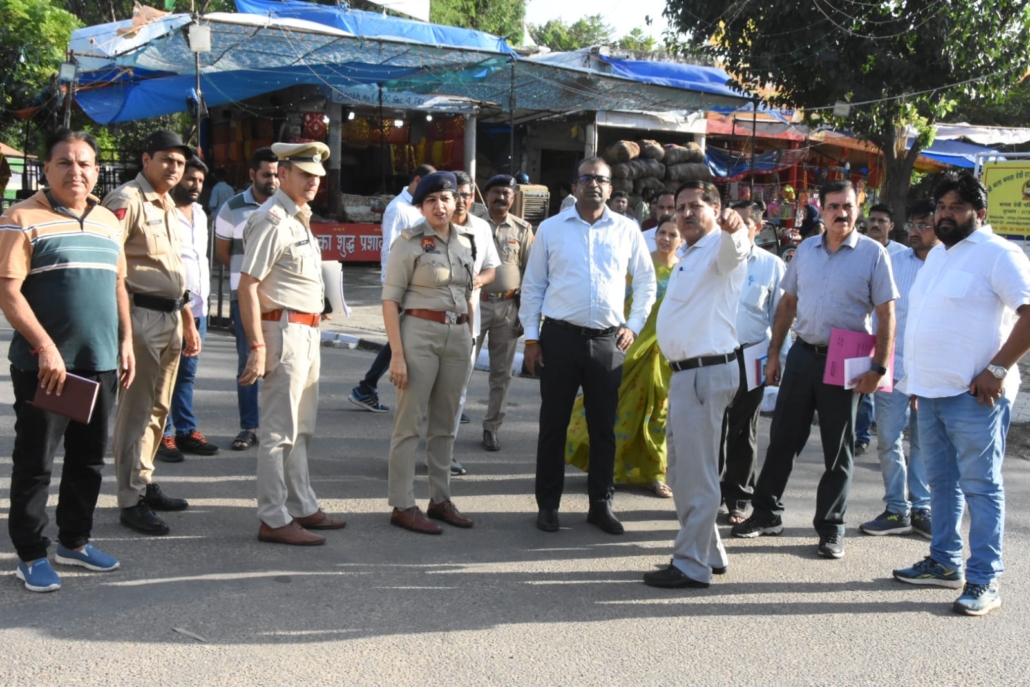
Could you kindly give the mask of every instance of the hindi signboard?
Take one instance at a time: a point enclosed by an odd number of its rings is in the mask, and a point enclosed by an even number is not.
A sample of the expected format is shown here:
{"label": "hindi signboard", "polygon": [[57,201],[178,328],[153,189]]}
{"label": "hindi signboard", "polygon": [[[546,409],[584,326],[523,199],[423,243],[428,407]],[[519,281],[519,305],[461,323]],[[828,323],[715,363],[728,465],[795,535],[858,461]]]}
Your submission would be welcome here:
{"label": "hindi signboard", "polygon": [[382,237],[381,226],[373,224],[327,223],[312,222],[311,226],[312,232],[319,243],[323,261],[364,262],[380,262],[381,257]]}
{"label": "hindi signboard", "polygon": [[1030,160],[1022,161],[984,162],[982,181],[988,193],[988,211],[986,221],[997,235],[1007,236],[1030,237]]}

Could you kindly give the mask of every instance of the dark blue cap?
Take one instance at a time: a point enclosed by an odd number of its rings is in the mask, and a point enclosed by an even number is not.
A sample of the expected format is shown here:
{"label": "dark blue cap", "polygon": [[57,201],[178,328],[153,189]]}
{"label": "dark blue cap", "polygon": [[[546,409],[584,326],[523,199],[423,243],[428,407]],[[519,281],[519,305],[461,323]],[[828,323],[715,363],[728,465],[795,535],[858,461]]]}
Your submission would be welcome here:
{"label": "dark blue cap", "polygon": [[456,176],[450,172],[442,171],[444,172],[435,172],[421,178],[419,183],[413,196],[412,204],[415,206],[420,206],[427,195],[437,192],[444,191],[456,192],[458,186]]}
{"label": "dark blue cap", "polygon": [[500,174],[489,179],[481,191],[485,194],[492,188],[501,187],[515,189],[517,185],[516,180],[510,175]]}

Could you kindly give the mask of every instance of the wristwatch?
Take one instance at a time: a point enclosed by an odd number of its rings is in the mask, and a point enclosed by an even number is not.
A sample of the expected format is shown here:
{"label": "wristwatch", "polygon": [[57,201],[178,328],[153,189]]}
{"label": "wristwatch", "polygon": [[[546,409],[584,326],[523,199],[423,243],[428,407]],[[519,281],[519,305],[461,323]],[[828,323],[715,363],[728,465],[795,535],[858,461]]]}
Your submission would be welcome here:
{"label": "wristwatch", "polygon": [[885,376],[889,370],[887,368],[881,365],[872,364],[870,369],[875,372],[881,376]]}
{"label": "wristwatch", "polygon": [[988,364],[986,368],[994,377],[1000,380],[1005,378],[1007,374],[1007,369],[1001,366]]}

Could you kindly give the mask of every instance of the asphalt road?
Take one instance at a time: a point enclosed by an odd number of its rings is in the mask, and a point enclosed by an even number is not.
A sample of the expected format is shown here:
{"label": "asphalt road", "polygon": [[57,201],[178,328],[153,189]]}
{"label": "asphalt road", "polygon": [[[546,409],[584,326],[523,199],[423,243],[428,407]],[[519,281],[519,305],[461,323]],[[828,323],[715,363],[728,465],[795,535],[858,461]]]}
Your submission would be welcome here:
{"label": "asphalt road", "polygon": [[[29,594],[12,575],[0,577],[0,685],[470,685],[947,684],[1026,684],[1030,658],[1026,645],[1030,462],[1012,457],[1005,466],[1009,507],[1002,609],[985,618],[960,618],[949,611],[956,591],[907,587],[890,579],[891,568],[912,564],[928,553],[927,541],[916,536],[877,538],[860,535],[854,527],[881,512],[882,483],[874,454],[861,457],[854,473],[846,557],[838,562],[819,559],[810,523],[822,459],[816,434],[800,459],[787,493],[784,535],[753,540],[726,540],[731,569],[707,590],[663,591],[643,586],[641,573],[667,562],[677,527],[671,502],[631,488],[617,493],[616,509],[628,527],[625,536],[611,537],[586,524],[586,477],[569,468],[559,534],[536,531],[533,490],[538,394],[534,380],[515,379],[501,453],[486,453],[477,444],[486,400],[487,373],[474,373],[469,408],[474,424],[462,427],[455,451],[470,473],[453,481],[454,502],[477,523],[471,531],[447,529],[442,537],[420,536],[389,526],[386,500],[387,452],[393,414],[368,414],[349,405],[345,395],[373,358],[368,352],[324,349],[320,417],[310,468],[322,506],[350,521],[345,531],[329,532],[327,546],[300,550],[256,541],[255,450],[239,453],[227,449],[237,429],[232,339],[212,332],[202,357],[196,402],[204,433],[224,449],[216,456],[157,467],[156,479],[170,495],[190,498],[190,510],[167,515],[173,533],[160,539],[137,535],[118,526],[112,470],[108,466],[94,529],[94,544],[122,559],[122,569],[105,575],[58,566],[64,588],[53,594]],[[6,373],[0,383],[0,518],[6,522],[13,427],[12,396]],[[0,568],[12,571],[17,563],[4,527],[0,526]],[[428,495],[423,467],[416,490],[424,507]],[[392,406],[393,388],[384,383],[382,400]],[[762,419],[763,448],[769,421]]]}

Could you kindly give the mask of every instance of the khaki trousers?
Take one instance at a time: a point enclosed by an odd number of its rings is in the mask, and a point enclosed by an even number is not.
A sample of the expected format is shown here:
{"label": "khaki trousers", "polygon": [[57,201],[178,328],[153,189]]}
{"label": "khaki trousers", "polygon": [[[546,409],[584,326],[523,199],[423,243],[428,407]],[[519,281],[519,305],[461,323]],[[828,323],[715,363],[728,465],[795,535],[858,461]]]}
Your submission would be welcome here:
{"label": "khaki trousers", "polygon": [[134,380],[129,388],[121,391],[114,430],[113,447],[119,508],[135,507],[150,482],[154,471],[154,460],[167,420],[182,348],[182,321],[179,313],[166,313],[131,305],[131,318],[136,369]]}
{"label": "khaki trousers", "polygon": [[317,419],[320,365],[320,333],[318,328],[296,323],[261,321],[266,348],[266,375],[261,385],[259,404],[259,443],[257,473],[258,505],[258,518],[271,528],[283,527],[294,519],[315,514],[318,509],[317,497],[310,485],[307,456]]}
{"label": "khaki trousers", "polygon": [[477,360],[485,338],[489,338],[488,346],[490,367],[489,376],[489,398],[487,411],[482,425],[484,430],[497,432],[503,423],[506,407],[506,401],[512,378],[512,365],[516,351],[518,338],[515,334],[515,327],[518,317],[517,299],[480,302],[481,332],[476,348],[475,356]]}
{"label": "khaki trousers", "polygon": [[415,464],[421,425],[428,418],[426,434],[428,472],[431,498],[436,504],[450,499],[449,480],[455,434],[455,421],[462,391],[467,379],[470,364],[471,334],[467,325],[448,325],[408,316],[401,320],[401,337],[408,374],[407,387],[397,392],[397,405],[390,449],[389,470],[389,505],[403,510],[416,505],[414,493]]}

